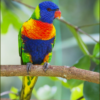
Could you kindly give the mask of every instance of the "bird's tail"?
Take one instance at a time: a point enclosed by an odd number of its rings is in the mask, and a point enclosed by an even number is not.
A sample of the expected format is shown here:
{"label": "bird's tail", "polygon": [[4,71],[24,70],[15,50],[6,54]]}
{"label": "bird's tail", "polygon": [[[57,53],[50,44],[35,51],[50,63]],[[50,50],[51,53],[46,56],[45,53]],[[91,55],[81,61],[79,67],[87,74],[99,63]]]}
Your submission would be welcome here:
{"label": "bird's tail", "polygon": [[30,100],[31,96],[32,90],[36,82],[38,77],[34,76],[24,76],[22,82],[22,88],[21,93],[20,100]]}

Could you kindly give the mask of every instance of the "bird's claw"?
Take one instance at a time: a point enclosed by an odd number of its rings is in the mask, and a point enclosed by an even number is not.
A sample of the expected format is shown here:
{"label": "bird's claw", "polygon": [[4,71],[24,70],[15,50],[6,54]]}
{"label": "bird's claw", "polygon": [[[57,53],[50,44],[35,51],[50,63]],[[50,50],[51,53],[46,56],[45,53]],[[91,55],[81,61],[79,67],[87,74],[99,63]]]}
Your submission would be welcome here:
{"label": "bird's claw", "polygon": [[29,76],[29,72],[31,69],[32,63],[27,63],[27,73]]}
{"label": "bird's claw", "polygon": [[48,68],[48,67],[50,64],[46,62],[45,62],[43,66],[43,70],[46,72]]}

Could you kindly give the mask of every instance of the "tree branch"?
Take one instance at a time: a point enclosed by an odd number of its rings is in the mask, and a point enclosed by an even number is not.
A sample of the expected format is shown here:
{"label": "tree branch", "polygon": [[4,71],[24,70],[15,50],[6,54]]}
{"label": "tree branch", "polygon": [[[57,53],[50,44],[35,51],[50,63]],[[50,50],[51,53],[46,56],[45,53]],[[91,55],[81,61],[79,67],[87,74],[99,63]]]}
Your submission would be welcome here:
{"label": "tree branch", "polygon": [[11,1],[16,1],[17,2],[30,8],[35,9],[35,7],[33,7],[24,3],[19,0],[13,0]]}
{"label": "tree branch", "polygon": [[99,25],[100,23],[96,23],[92,24],[79,26],[79,28],[89,27],[92,26]]}
{"label": "tree branch", "polygon": [[[43,66],[41,65],[32,65],[31,70],[29,73],[30,76],[47,76],[56,77],[60,77],[68,79],[76,79],[86,81],[95,83],[100,84],[99,75],[99,73],[86,70],[75,68],[77,67],[62,66],[51,66],[51,65],[49,66],[47,71],[45,73],[43,70]],[[27,74],[26,65],[1,65],[1,76],[27,76]]]}
{"label": "tree branch", "polygon": [[7,91],[0,93],[0,96],[3,96],[7,94],[13,94],[17,96],[18,96],[18,94],[11,91]]}
{"label": "tree branch", "polygon": [[[75,30],[84,34],[91,38],[91,39],[94,40],[95,42],[100,43],[99,41],[96,40],[91,35],[88,34],[82,30],[80,29],[80,27],[77,26],[75,26],[65,21],[65,20],[62,19],[57,19],[64,23],[74,28]],[[97,23],[100,24],[100,23]],[[82,26],[81,27],[82,27]]]}

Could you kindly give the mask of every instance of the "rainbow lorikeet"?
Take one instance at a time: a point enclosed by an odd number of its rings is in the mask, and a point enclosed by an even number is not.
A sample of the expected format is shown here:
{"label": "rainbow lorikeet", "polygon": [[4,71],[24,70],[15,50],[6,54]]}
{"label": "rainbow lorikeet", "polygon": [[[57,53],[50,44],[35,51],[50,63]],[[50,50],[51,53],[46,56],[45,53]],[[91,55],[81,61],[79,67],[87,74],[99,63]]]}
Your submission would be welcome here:
{"label": "rainbow lorikeet", "polygon": [[[21,28],[18,36],[19,48],[19,54],[21,58],[21,64],[27,64],[27,72],[29,72],[32,63],[33,64],[42,64],[44,69],[45,70],[46,70],[51,59],[52,55],[52,48],[54,47],[56,32],[55,27],[53,25],[53,20],[58,17],[60,18],[61,14],[61,13],[58,6],[52,2],[50,1],[45,1],[41,3],[36,7],[36,8],[32,15],[28,21],[24,22]],[[37,78],[36,76],[25,76],[24,78],[23,76],[23,81],[21,93],[20,98],[20,100],[30,100],[31,96],[31,93],[34,86],[36,82]]]}

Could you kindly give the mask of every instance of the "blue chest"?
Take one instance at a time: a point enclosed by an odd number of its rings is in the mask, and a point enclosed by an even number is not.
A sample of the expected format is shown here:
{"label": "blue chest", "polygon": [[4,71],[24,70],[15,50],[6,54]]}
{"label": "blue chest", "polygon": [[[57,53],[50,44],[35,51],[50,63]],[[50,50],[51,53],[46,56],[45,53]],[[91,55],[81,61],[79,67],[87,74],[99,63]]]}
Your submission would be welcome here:
{"label": "blue chest", "polygon": [[52,52],[52,47],[53,46],[50,44],[54,42],[54,38],[53,38],[49,40],[39,40],[29,39],[28,37],[24,36],[22,36],[23,41],[25,46],[24,47],[24,51],[25,53],[29,53],[30,54],[32,58],[33,64],[40,64],[44,61],[43,60],[48,53],[51,52]]}

